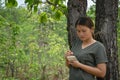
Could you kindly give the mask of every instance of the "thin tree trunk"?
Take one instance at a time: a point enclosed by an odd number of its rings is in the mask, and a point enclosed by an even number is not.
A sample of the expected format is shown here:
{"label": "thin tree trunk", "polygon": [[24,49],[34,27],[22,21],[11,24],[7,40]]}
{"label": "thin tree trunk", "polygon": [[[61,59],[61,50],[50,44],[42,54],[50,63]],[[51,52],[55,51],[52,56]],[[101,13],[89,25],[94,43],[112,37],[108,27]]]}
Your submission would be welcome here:
{"label": "thin tree trunk", "polygon": [[95,36],[97,40],[98,40],[104,44],[106,48],[108,59],[109,63],[108,61],[107,68],[107,73],[105,78],[103,79],[98,78],[98,80],[118,80],[119,73],[118,66],[118,61],[117,46],[117,25],[118,9],[118,0],[96,0],[96,23],[95,27],[96,25],[96,31],[95,29],[96,36]]}
{"label": "thin tree trunk", "polygon": [[71,49],[71,45],[73,44],[73,40],[77,38],[75,30],[75,23],[79,16],[86,16],[87,2],[87,0],[68,0],[68,12],[67,19],[67,23],[68,37],[68,41]]}

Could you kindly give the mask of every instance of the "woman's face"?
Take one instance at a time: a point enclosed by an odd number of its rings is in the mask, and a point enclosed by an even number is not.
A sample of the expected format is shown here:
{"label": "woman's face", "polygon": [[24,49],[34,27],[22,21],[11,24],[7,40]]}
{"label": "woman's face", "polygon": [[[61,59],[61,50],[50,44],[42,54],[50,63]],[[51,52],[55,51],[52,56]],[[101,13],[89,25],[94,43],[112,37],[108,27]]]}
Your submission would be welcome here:
{"label": "woman's face", "polygon": [[77,30],[77,34],[82,41],[85,41],[91,38],[92,38],[92,34],[94,31],[94,30],[89,28],[89,27],[82,25],[77,25],[76,30]]}

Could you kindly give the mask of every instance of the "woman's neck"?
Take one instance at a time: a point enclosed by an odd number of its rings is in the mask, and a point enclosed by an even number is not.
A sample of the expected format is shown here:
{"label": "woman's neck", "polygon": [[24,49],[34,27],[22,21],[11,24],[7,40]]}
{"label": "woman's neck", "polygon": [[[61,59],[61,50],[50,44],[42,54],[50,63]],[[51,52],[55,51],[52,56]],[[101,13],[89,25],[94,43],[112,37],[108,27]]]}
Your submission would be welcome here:
{"label": "woman's neck", "polygon": [[84,45],[91,44],[97,41],[92,38],[89,39],[88,39],[84,41],[83,42]]}

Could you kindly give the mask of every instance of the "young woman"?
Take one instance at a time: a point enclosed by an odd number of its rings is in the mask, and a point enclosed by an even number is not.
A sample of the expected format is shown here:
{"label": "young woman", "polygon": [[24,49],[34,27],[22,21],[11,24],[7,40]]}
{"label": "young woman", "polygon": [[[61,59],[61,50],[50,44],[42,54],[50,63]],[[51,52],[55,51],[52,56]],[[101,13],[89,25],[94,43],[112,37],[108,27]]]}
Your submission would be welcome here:
{"label": "young woman", "polygon": [[[105,76],[106,72],[106,66],[107,58],[105,48],[102,43],[101,43],[97,41],[93,38],[94,29],[94,25],[92,21],[89,17],[80,17],[77,21],[75,25],[75,26],[79,39],[74,41],[74,45],[73,43],[71,50],[67,51],[65,55],[66,61],[66,63],[69,68],[69,80],[95,80],[95,77],[99,77],[103,78]],[[72,60],[71,62],[69,59],[70,56],[74,56],[78,59],[77,60],[73,59]]]}

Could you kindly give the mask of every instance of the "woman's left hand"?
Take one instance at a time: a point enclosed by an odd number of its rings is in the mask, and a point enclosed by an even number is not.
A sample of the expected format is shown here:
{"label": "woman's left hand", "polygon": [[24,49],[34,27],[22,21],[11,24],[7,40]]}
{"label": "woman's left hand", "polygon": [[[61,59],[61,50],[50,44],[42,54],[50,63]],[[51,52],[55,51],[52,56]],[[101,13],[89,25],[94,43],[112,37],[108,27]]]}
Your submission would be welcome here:
{"label": "woman's left hand", "polygon": [[70,64],[74,67],[79,68],[80,62],[76,60],[69,63]]}

